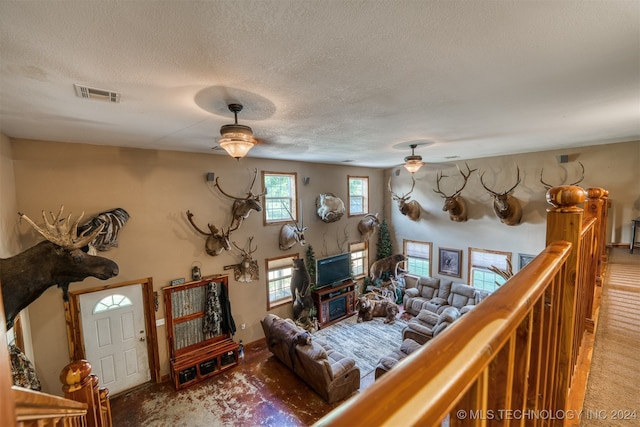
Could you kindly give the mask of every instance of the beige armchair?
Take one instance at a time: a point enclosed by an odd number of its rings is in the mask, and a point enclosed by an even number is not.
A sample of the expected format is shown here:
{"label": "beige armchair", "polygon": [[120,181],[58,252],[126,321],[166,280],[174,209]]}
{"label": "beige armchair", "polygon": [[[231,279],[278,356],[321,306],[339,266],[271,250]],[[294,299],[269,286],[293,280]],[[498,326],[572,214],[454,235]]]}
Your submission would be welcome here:
{"label": "beige armchair", "polygon": [[449,325],[456,321],[462,315],[456,307],[448,306],[438,315],[426,309],[421,310],[417,316],[410,320],[402,332],[403,339],[411,339],[420,344],[424,344],[446,329]]}

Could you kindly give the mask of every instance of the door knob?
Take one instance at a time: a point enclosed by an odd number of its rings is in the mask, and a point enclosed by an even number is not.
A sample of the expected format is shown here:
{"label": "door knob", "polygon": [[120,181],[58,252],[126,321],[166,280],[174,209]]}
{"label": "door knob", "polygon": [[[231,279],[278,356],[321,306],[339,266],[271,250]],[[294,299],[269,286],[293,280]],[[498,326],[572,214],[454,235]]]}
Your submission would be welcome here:
{"label": "door knob", "polygon": [[139,340],[140,341],[142,342],[145,341],[145,337],[140,337]]}

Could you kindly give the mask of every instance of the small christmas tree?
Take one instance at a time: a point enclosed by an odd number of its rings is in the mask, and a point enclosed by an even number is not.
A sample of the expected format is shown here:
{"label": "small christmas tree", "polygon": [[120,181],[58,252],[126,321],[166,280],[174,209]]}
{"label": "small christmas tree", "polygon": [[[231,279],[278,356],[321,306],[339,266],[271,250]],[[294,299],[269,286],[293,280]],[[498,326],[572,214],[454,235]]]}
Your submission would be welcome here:
{"label": "small christmas tree", "polygon": [[380,260],[387,257],[392,256],[393,252],[392,242],[390,236],[387,223],[385,218],[383,218],[379,228],[377,248],[377,253],[376,260]]}
{"label": "small christmas tree", "polygon": [[311,281],[311,290],[315,289],[315,284],[316,274],[315,276],[316,263],[314,251],[311,245],[308,245],[305,255],[305,259],[306,267],[310,277]]}
{"label": "small christmas tree", "polygon": [[[380,260],[387,257],[391,256],[393,253],[393,248],[391,239],[387,223],[385,218],[383,218],[380,224],[377,247],[377,253],[376,260]],[[389,280],[390,276],[390,272],[385,272],[380,276],[380,281],[384,282]]]}

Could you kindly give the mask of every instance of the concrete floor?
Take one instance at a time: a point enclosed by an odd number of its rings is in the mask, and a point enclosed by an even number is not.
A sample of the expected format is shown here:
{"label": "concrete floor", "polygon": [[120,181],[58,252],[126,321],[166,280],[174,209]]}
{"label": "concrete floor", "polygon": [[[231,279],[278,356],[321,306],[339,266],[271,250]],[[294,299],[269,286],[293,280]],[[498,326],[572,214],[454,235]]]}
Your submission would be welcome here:
{"label": "concrete floor", "polygon": [[[245,357],[238,366],[181,391],[176,391],[171,383],[147,384],[112,398],[111,404],[114,427],[154,426],[309,426],[345,401],[328,404],[284,365],[277,360],[267,349],[265,340],[245,346]],[[361,391],[374,383],[374,371],[361,378]]]}

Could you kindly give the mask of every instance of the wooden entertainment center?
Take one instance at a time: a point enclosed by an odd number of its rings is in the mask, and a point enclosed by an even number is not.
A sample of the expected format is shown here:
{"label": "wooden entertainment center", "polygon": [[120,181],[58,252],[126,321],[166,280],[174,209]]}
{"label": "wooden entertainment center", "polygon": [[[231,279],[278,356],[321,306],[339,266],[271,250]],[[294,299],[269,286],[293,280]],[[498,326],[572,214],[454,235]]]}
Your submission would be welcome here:
{"label": "wooden entertainment center", "polygon": [[324,327],[337,322],[355,314],[356,314],[355,306],[356,284],[354,280],[349,279],[334,287],[329,286],[316,290],[312,291],[312,297],[317,312],[318,322],[320,327]]}
{"label": "wooden entertainment center", "polygon": [[[231,334],[222,328],[216,333],[205,333],[203,329],[207,308],[207,295],[215,290],[217,296],[228,295],[228,276],[213,276],[201,280],[163,288],[165,305],[167,334],[169,342],[171,375],[174,385],[177,390],[187,387],[228,369],[238,364],[238,356],[239,345],[231,339]],[[218,300],[218,321],[224,317],[224,298],[213,298]]]}

